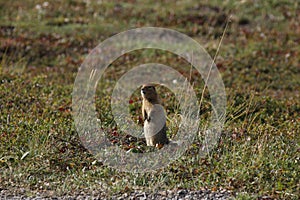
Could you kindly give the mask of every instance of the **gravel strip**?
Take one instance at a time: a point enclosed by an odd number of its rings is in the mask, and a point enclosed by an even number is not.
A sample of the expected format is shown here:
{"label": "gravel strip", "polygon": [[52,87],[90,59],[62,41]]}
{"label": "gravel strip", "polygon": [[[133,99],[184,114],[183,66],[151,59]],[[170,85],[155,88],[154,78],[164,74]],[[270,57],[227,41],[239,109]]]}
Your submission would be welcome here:
{"label": "gravel strip", "polygon": [[191,200],[195,199],[196,200],[200,199],[207,200],[214,199],[218,200],[233,199],[233,196],[229,191],[225,190],[220,190],[216,191],[206,190],[193,191],[187,190],[169,190],[167,191],[160,192],[154,193],[144,193],[146,192],[140,193],[132,193],[128,194],[126,193],[120,196],[116,196],[112,197],[112,199],[123,200],[127,199],[132,200],[183,200]]}
{"label": "gravel strip", "polygon": [[182,189],[184,190],[172,190],[156,192],[157,193],[137,192],[125,193],[118,195],[113,196],[109,198],[105,197],[105,194],[99,195],[91,195],[81,194],[72,196],[52,197],[42,197],[43,195],[38,196],[34,197],[27,197],[24,195],[16,196],[18,195],[8,195],[3,189],[0,193],[0,199],[31,200],[40,200],[44,199],[59,200],[71,200],[76,199],[80,200],[85,199],[99,199],[104,200],[108,199],[121,200],[221,200],[234,199],[234,195],[230,191],[224,190],[210,191],[212,190],[202,190],[194,191],[188,190]]}

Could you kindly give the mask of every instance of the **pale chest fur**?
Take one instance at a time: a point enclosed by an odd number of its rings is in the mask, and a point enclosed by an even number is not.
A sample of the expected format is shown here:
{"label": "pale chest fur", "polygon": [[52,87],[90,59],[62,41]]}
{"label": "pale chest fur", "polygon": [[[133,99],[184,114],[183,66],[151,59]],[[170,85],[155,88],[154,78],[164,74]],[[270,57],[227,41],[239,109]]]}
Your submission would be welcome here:
{"label": "pale chest fur", "polygon": [[158,104],[155,104],[150,107],[145,109],[147,113],[148,117],[149,120],[145,120],[144,125],[145,138],[150,137],[151,137],[157,134],[165,127],[166,123],[166,117],[164,109],[162,105]]}

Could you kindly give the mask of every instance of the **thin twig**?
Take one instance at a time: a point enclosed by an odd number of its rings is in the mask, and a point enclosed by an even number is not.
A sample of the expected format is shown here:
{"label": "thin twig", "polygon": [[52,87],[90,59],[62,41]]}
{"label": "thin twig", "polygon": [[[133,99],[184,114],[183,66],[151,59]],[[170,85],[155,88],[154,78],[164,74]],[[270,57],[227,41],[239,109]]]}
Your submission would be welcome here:
{"label": "thin twig", "polygon": [[218,55],[222,42],[228,27],[230,17],[230,15],[227,19],[225,27],[223,31],[223,32],[222,36],[218,45],[217,51],[214,57],[210,67],[209,70],[207,77],[205,81],[204,87],[202,91],[200,102],[199,107],[200,105],[200,110],[201,108],[202,103],[204,96],[205,90],[207,86],[207,83],[211,73],[212,68]]}

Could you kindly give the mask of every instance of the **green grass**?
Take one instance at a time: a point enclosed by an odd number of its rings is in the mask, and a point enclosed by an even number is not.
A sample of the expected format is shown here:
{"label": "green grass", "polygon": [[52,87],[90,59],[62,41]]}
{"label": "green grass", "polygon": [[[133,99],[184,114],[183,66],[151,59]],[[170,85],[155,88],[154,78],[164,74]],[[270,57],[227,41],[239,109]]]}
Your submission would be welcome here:
{"label": "green grass", "polygon": [[[265,196],[282,199],[300,199],[300,171],[299,167],[300,157],[300,66],[299,27],[300,16],[299,3],[295,1],[244,1],[240,3],[232,1],[204,1],[200,3],[192,1],[180,1],[175,4],[166,2],[134,3],[130,1],[116,3],[106,2],[70,0],[71,1],[50,1],[48,6],[39,11],[35,8],[37,4],[43,5],[43,1],[4,1],[0,0],[0,60],[0,161],[1,175],[0,188],[15,192],[31,195],[41,192],[45,195],[53,195],[76,194],[82,191],[88,193],[103,191],[108,195],[136,190],[156,191],[160,189],[185,188],[195,190],[203,188],[225,188],[237,193],[237,199],[251,199]],[[225,126],[217,147],[205,157],[201,157],[198,152],[201,147],[201,138],[197,138],[185,154],[167,167],[156,172],[143,174],[119,172],[104,165],[93,157],[82,145],[77,134],[71,112],[73,84],[79,67],[86,56],[99,42],[121,31],[136,27],[151,26],[160,26],[177,30],[192,37],[203,45],[213,58],[217,50],[217,46],[225,26],[226,19],[231,14],[231,20],[216,62],[224,81],[228,100]],[[114,129],[109,106],[111,93],[115,82],[127,71],[137,65],[148,62],[159,62],[173,67],[185,76],[190,77],[190,67],[187,62],[169,53],[151,50],[133,52],[120,57],[106,71],[98,86],[96,104],[99,117],[106,123],[105,128]],[[176,105],[173,94],[165,88],[160,89],[171,125]],[[140,99],[138,91],[132,97],[133,102],[130,106],[132,117],[138,123],[140,116]],[[190,80],[195,84],[197,96],[201,96],[203,82],[199,74],[194,69]],[[203,107],[207,112],[203,119],[209,116],[210,105],[205,103]],[[209,101],[209,95],[205,95],[205,102]],[[126,149],[126,144],[119,144]]]}

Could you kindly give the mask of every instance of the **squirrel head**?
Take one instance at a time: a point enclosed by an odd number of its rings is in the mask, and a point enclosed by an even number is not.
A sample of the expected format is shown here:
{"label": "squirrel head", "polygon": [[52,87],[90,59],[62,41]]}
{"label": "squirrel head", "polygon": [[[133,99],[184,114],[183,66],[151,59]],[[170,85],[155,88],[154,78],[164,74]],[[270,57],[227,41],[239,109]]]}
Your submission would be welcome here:
{"label": "squirrel head", "polygon": [[159,104],[160,102],[159,97],[156,91],[155,86],[154,84],[144,84],[146,85],[142,85],[141,92],[141,94],[143,98],[144,99],[148,100],[150,103],[155,104]]}

